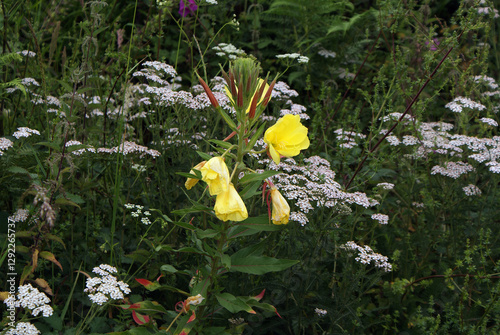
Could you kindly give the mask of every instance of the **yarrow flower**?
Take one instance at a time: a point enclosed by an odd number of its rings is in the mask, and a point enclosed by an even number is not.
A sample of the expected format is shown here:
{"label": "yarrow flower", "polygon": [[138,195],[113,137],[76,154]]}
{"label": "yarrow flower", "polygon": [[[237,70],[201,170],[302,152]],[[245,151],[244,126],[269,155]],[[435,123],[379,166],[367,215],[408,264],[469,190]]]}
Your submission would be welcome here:
{"label": "yarrow flower", "polygon": [[93,272],[99,275],[100,277],[87,278],[86,283],[86,288],[83,292],[87,293],[91,301],[99,305],[102,305],[110,299],[114,300],[123,299],[125,295],[131,292],[128,285],[122,281],[117,281],[117,278],[110,274],[118,272],[116,268],[106,264],[101,264],[100,266],[93,269]]}
{"label": "yarrow flower", "polygon": [[373,214],[371,217],[372,219],[377,221],[381,224],[388,224],[389,216],[384,214]]}
{"label": "yarrow flower", "polygon": [[377,187],[381,188],[385,190],[390,190],[394,188],[394,184],[390,183],[383,182],[385,183],[379,183],[378,182]]}
{"label": "yarrow flower", "polygon": [[11,296],[3,301],[10,308],[20,308],[18,307],[26,308],[30,311],[33,316],[38,316],[39,312],[45,317],[50,317],[53,313],[53,308],[49,305],[50,299],[43,292],[39,292],[38,289],[32,287],[30,283],[19,287],[17,296]]}
{"label": "yarrow flower", "polygon": [[32,135],[40,135],[40,132],[37,130],[32,129],[25,127],[19,127],[17,131],[12,134],[12,136],[16,137],[18,139],[22,137],[29,137]]}
{"label": "yarrow flower", "polygon": [[463,190],[466,196],[479,196],[483,193],[482,192],[476,185],[470,184],[467,186],[463,187]]}
{"label": "yarrow flower", "polygon": [[34,335],[41,334],[41,333],[35,326],[28,322],[21,322],[17,323],[15,328],[12,328],[8,330],[5,334],[6,335]]}
{"label": "yarrow flower", "polygon": [[358,256],[354,259],[358,262],[362,264],[368,264],[373,263],[374,266],[382,269],[386,272],[390,272],[392,269],[392,265],[388,261],[388,257],[374,252],[370,247],[366,245],[367,246],[362,247],[358,245],[354,241],[350,241],[340,247],[343,249],[353,251],[358,251]]}
{"label": "yarrow flower", "polygon": [[13,146],[13,142],[6,138],[2,137],[0,137],[0,156],[2,156],[5,150],[6,150]]}
{"label": "yarrow flower", "polygon": [[264,135],[264,141],[268,146],[269,153],[276,164],[280,164],[280,156],[291,157],[298,155],[300,150],[307,149],[310,143],[307,135],[308,129],[300,123],[300,116],[288,114],[276,121],[276,124],[267,129]]}

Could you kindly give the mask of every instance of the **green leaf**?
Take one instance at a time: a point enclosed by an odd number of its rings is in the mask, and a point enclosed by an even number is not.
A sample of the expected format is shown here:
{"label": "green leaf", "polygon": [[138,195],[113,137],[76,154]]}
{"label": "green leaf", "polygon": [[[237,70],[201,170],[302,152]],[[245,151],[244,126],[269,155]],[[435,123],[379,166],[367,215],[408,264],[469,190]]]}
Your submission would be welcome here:
{"label": "green leaf", "polygon": [[262,173],[251,173],[247,174],[242,178],[239,180],[240,184],[243,184],[256,181],[261,181],[265,179],[275,175],[281,173],[280,171],[265,171]]}
{"label": "green leaf", "polygon": [[256,190],[262,185],[262,182],[261,181],[257,181],[254,183],[250,183],[247,185],[246,185],[244,189],[239,193],[241,198],[244,200],[252,197],[260,193],[260,192]]}
{"label": "green leaf", "polygon": [[75,203],[74,202],[67,199],[60,197],[62,198],[57,198],[54,203],[60,206],[70,206],[75,207],[79,209],[81,209],[80,206]]}
{"label": "green leaf", "polygon": [[223,148],[227,149],[231,147],[232,145],[231,143],[219,140],[217,140],[211,139],[213,140],[209,140],[209,142],[212,142]]}
{"label": "green leaf", "polygon": [[164,272],[171,274],[173,274],[179,271],[174,267],[174,266],[166,264],[167,265],[163,265],[160,267],[160,271],[163,273]]}
{"label": "green leaf", "polygon": [[216,109],[224,120],[229,126],[233,131],[237,131],[237,127],[234,122],[228,114],[219,106],[217,109],[216,107]]}
{"label": "green leaf", "polygon": [[219,235],[219,232],[213,229],[205,229],[207,230],[196,229],[196,234],[198,238],[202,239],[207,238],[211,238],[215,237]]}
{"label": "green leaf", "polygon": [[181,227],[185,229],[192,230],[196,229],[194,227],[194,226],[186,222],[182,222],[183,221],[179,222],[173,222],[173,224],[174,224]]}
{"label": "green leaf", "polygon": [[45,234],[44,237],[50,240],[56,241],[57,242],[63,245],[63,246],[66,250],[66,247],[62,239],[57,236],[56,236],[52,234],[48,233],[49,234]]}
{"label": "green leaf", "polygon": [[199,204],[196,204],[189,208],[188,208],[177,210],[172,211],[173,214],[182,215],[198,212],[207,212],[211,213],[213,209]]}
{"label": "green leaf", "polygon": [[236,253],[232,258],[231,270],[250,274],[261,275],[270,272],[274,272],[281,271],[290,267],[298,263],[298,260],[294,260],[278,259],[266,256],[256,256],[238,257],[234,257]]}
{"label": "green leaf", "polygon": [[207,161],[211,159],[212,157],[209,155],[205,153],[200,151],[196,151],[196,152],[202,159]]}
{"label": "green leaf", "polygon": [[227,293],[223,293],[221,294],[217,294],[215,295],[217,300],[220,304],[222,306],[232,313],[236,313],[241,311],[245,311],[252,314],[256,314],[256,312],[247,304],[241,299],[232,295],[233,294]]}

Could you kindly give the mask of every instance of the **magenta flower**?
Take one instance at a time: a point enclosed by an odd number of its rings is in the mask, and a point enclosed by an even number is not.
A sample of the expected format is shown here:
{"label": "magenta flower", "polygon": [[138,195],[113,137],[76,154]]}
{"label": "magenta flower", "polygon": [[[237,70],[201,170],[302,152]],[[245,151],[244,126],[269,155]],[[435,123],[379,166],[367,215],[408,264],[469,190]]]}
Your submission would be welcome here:
{"label": "magenta flower", "polygon": [[185,17],[189,15],[194,15],[198,7],[195,2],[195,0],[187,0],[187,6],[183,0],[180,0],[179,10],[179,14],[183,17]]}

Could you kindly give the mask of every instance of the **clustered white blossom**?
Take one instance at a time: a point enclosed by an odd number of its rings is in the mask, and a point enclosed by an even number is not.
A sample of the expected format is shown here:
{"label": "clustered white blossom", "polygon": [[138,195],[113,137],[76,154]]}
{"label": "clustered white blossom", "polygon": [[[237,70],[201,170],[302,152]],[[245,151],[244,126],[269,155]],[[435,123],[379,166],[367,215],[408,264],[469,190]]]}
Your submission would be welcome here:
{"label": "clustered white blossom", "polygon": [[322,49],[318,51],[318,53],[319,55],[325,58],[334,58],[336,57],[336,53],[334,51],[330,51],[325,49]]}
{"label": "clustered white blossom", "polygon": [[493,11],[494,14],[494,18],[499,18],[500,16],[498,10],[494,8],[488,7],[479,7],[477,10],[478,13],[480,14],[484,14],[486,15]]}
{"label": "clustered white blossom", "polygon": [[494,120],[490,118],[488,118],[484,117],[480,119],[481,122],[497,127],[498,125],[497,121]]}
{"label": "clustered white blossom", "polygon": [[216,5],[219,3],[215,0],[204,0],[209,4]]}
{"label": "clustered white blossom", "polygon": [[13,215],[8,217],[9,222],[25,222],[29,216],[29,210],[25,209],[18,209]]}
{"label": "clustered white blossom", "polygon": [[2,137],[0,137],[0,156],[2,156],[5,150],[6,150],[13,146],[13,142],[6,138]]}
{"label": "clustered white blossom", "polygon": [[32,58],[36,56],[36,53],[28,50],[22,50],[24,51],[20,51],[16,53],[19,54],[25,57],[27,57]]}
{"label": "clustered white blossom", "polygon": [[287,114],[298,115],[302,120],[306,120],[310,119],[309,115],[305,113],[306,109],[306,107],[302,105],[293,103],[290,99],[289,101],[288,99],[287,104],[291,104],[290,105],[289,109],[284,109],[280,110],[280,116],[283,116]]}
{"label": "clustered white blossom", "polygon": [[318,316],[322,317],[326,315],[327,313],[327,311],[323,309],[317,308],[315,308],[315,312]]}
{"label": "clustered white blossom", "polygon": [[20,308],[18,307],[26,308],[30,311],[33,316],[38,316],[41,312],[44,317],[50,317],[53,313],[53,308],[49,305],[50,299],[43,292],[39,292],[38,289],[32,287],[31,284],[27,284],[18,287],[18,291],[17,296],[11,296],[3,301],[10,308]]}
{"label": "clustered white blossom", "polygon": [[235,59],[239,56],[245,55],[246,54],[244,50],[236,48],[234,45],[226,43],[221,43],[211,49],[217,51],[216,55],[223,57],[227,57],[230,59]]}
{"label": "clustered white blossom", "polygon": [[[290,220],[304,225],[308,223],[307,215],[306,214],[318,207],[335,208],[339,213],[350,212],[348,205],[355,204],[368,208],[380,204],[375,200],[369,198],[365,193],[359,192],[350,193],[343,191],[341,185],[335,181],[335,172],[330,169],[330,163],[326,160],[318,156],[314,156],[304,159],[305,166],[298,165],[294,159],[288,158],[281,160],[280,164],[276,165],[273,161],[266,158],[259,160],[260,164],[267,165],[268,170],[283,171],[271,178],[274,184],[280,191],[285,198],[289,200],[294,200],[298,210],[290,212]],[[256,146],[263,145],[258,140]]]}
{"label": "clustered white blossom", "polygon": [[[96,153],[96,149],[90,146],[88,148],[84,148],[71,151],[71,153],[78,156],[82,154],[87,151],[89,152]],[[76,140],[71,140],[66,142],[65,146],[69,148],[69,147],[78,145],[82,145],[82,143]]]}
{"label": "clustered white blossom", "polygon": [[288,54],[284,54],[276,55],[276,58],[280,59],[284,59],[297,60],[297,62],[301,64],[305,64],[309,62],[309,58],[306,56],[301,56],[300,54],[296,53],[290,53],[292,54],[286,53]]}
{"label": "clustered white blossom", "polygon": [[117,278],[111,274],[114,273],[118,273],[116,268],[106,264],[102,264],[92,270],[101,277],[86,278],[86,288],[83,292],[87,293],[91,301],[96,304],[101,305],[111,299],[114,300],[123,299],[125,295],[130,293],[129,285],[121,281],[117,281]]}
{"label": "clustered white blossom", "polygon": [[139,71],[133,73],[133,77],[138,77],[142,76],[149,80],[156,82],[163,85],[168,85],[170,84],[167,80],[163,79],[165,75],[169,77],[176,77],[177,73],[174,68],[174,67],[168,64],[156,61],[148,61],[141,64],[145,67]]}
{"label": "clustered white blossom", "polygon": [[391,190],[393,189],[395,185],[391,183],[384,182],[382,183],[378,183],[377,186],[378,187],[385,190]]}
{"label": "clustered white blossom", "polygon": [[135,210],[131,215],[136,218],[142,217],[141,218],[141,222],[145,225],[150,225],[151,223],[149,216],[151,216],[151,212],[147,210],[143,212],[144,206],[140,205],[130,204],[132,203],[128,203],[123,206],[128,209]]}
{"label": "clustered white blossom", "polygon": [[371,217],[372,219],[377,221],[381,224],[388,224],[389,218],[389,216],[384,214],[373,214]]}
{"label": "clustered white blossom", "polygon": [[41,333],[35,326],[28,322],[20,322],[16,324],[16,328],[12,328],[8,330],[5,334],[6,335],[34,335],[41,334]]}
{"label": "clustered white blossom", "polygon": [[434,166],[431,170],[431,175],[439,174],[450,177],[454,179],[458,178],[462,175],[475,170],[470,164],[459,161],[457,162],[446,162],[444,167],[438,165]]}
{"label": "clustered white blossom", "polygon": [[456,98],[451,102],[445,105],[445,107],[450,109],[452,112],[457,113],[461,113],[463,109],[463,108],[476,109],[480,111],[481,111],[487,108],[483,105],[479,103],[475,102],[468,98],[462,97],[460,97],[460,96]]}
{"label": "clustered white blossom", "polygon": [[25,127],[19,127],[16,132],[15,132],[11,135],[15,137],[18,139],[24,137],[29,137],[32,135],[40,135],[40,132],[37,130],[32,129]]}
{"label": "clustered white blossom", "polygon": [[416,207],[417,208],[423,208],[426,206],[422,203],[416,202],[412,202],[412,206]]}
{"label": "clustered white blossom", "polygon": [[361,139],[367,138],[365,137],[367,136],[361,133],[355,133],[357,132],[342,130],[344,129],[340,128],[336,130],[335,129],[334,133],[337,134],[336,139],[340,142],[339,145],[342,148],[348,148],[346,149],[352,148],[358,145],[357,141],[356,143],[356,138]]}
{"label": "clustered white blossom", "polygon": [[137,164],[133,164],[131,167],[132,169],[137,171],[141,173],[147,171],[147,167],[143,165]]}
{"label": "clustered white blossom", "polygon": [[468,196],[478,196],[482,194],[482,192],[476,185],[470,184],[464,187],[463,188],[464,193]]}
{"label": "clustered white blossom", "polygon": [[370,247],[366,245],[363,248],[352,241],[349,241],[344,245],[340,247],[344,249],[358,252],[358,256],[354,259],[362,264],[369,264],[373,263],[374,266],[382,269],[386,272],[390,272],[392,269],[392,265],[388,261],[388,257],[374,252]]}
{"label": "clustered white blossom", "polygon": [[272,96],[271,94],[273,100],[283,101],[287,101],[293,97],[297,97],[298,96],[298,92],[290,88],[288,84],[282,81],[278,81],[275,85],[272,92]]}

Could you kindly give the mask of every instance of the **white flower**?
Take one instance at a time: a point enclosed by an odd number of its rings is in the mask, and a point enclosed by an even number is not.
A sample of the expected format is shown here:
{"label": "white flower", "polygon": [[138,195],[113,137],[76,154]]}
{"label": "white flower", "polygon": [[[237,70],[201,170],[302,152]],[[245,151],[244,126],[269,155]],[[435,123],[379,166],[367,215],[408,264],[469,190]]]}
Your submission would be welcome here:
{"label": "white flower", "polygon": [[201,294],[197,294],[199,295],[188,297],[190,298],[186,299],[186,305],[191,305],[195,306],[200,304],[204,299]]}
{"label": "white flower", "polygon": [[315,312],[318,316],[322,317],[326,315],[327,313],[327,311],[323,309],[317,308],[315,308]]}
{"label": "white flower", "polygon": [[359,263],[367,265],[368,264],[373,263],[374,266],[382,269],[386,272],[390,272],[392,269],[392,265],[388,261],[388,257],[374,252],[369,246],[362,247],[358,245],[352,241],[350,241],[340,247],[345,250],[358,251],[358,256],[354,259]]}
{"label": "white flower", "polygon": [[122,281],[117,281],[117,278],[111,275],[111,273],[118,273],[116,268],[106,264],[101,264],[100,266],[93,269],[93,272],[99,275],[100,277],[87,278],[86,283],[86,288],[84,292],[88,293],[90,300],[98,305],[102,305],[110,299],[115,300],[123,299],[125,295],[131,292],[128,285]]}
{"label": "white flower", "polygon": [[490,118],[486,118],[484,117],[480,119],[481,122],[497,127],[498,125],[497,121],[494,120]]}
{"label": "white flower", "polygon": [[389,217],[388,215],[380,214],[374,214],[370,217],[374,220],[376,220],[381,224],[388,224]]}
{"label": "white flower", "polygon": [[390,183],[383,182],[385,183],[379,183],[378,182],[377,187],[381,188],[385,190],[390,190],[394,188],[394,184]]}
{"label": "white flower", "polygon": [[30,323],[26,322],[20,322],[16,324],[16,328],[12,328],[8,330],[5,334],[6,335],[34,335],[41,334],[41,333],[35,326]]}
{"label": "white flower", "polygon": [[12,137],[13,136],[16,137],[18,139],[22,137],[29,137],[34,134],[39,135],[40,135],[40,132],[38,130],[34,130],[26,127],[19,127],[17,131],[13,133]]}
{"label": "white flower", "polygon": [[37,316],[41,312],[44,317],[50,317],[53,313],[53,308],[49,305],[50,299],[43,292],[39,292],[38,289],[32,287],[30,283],[19,287],[18,290],[17,296],[11,296],[3,302],[9,307],[12,308],[26,308],[30,311],[33,316]]}
{"label": "white flower", "polygon": [[482,192],[476,185],[470,184],[467,186],[463,187],[463,189],[464,193],[468,196],[473,196],[477,195],[478,196],[482,194]]}

